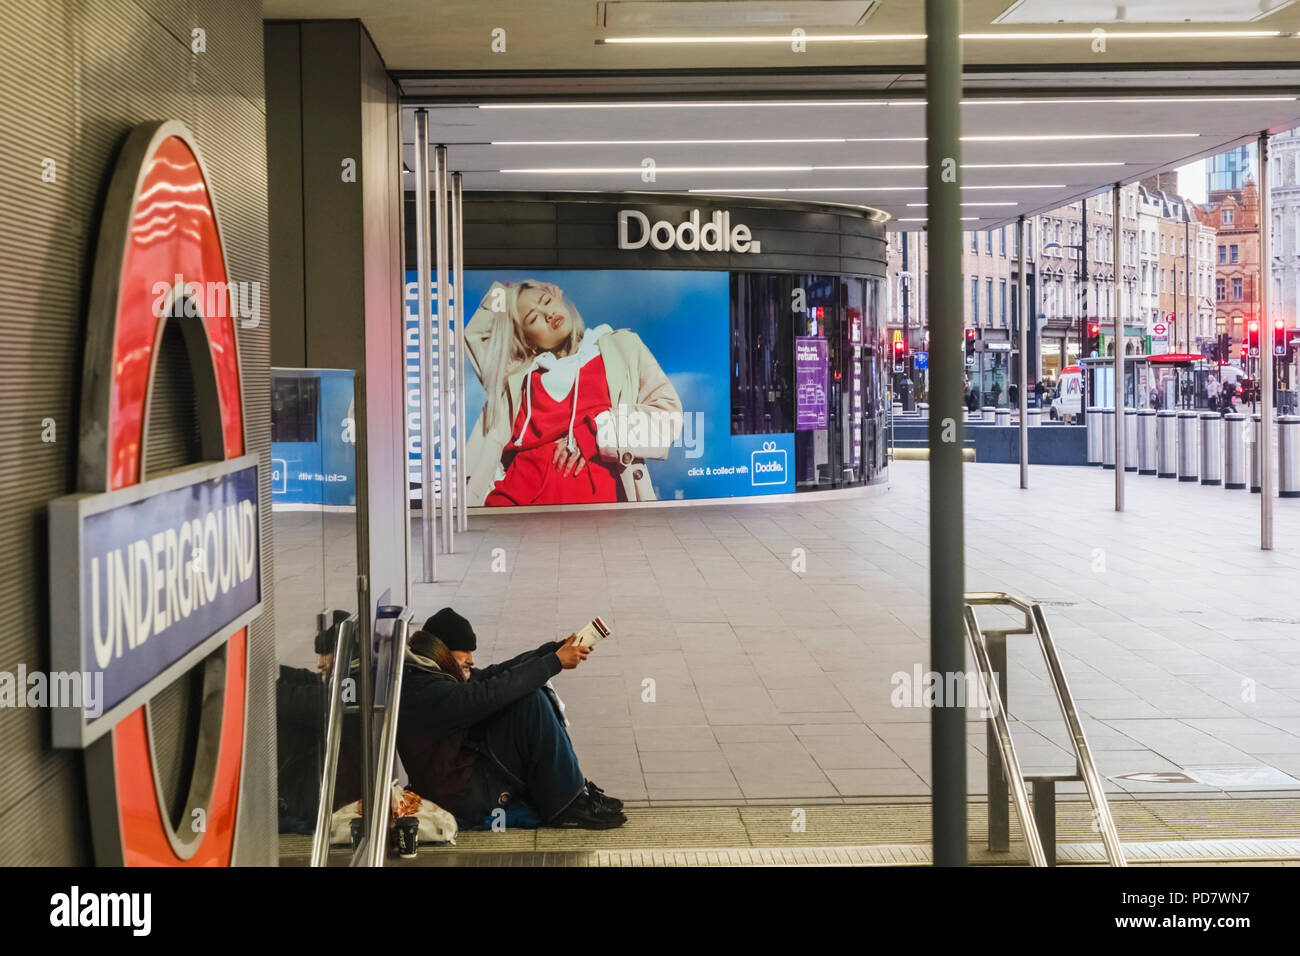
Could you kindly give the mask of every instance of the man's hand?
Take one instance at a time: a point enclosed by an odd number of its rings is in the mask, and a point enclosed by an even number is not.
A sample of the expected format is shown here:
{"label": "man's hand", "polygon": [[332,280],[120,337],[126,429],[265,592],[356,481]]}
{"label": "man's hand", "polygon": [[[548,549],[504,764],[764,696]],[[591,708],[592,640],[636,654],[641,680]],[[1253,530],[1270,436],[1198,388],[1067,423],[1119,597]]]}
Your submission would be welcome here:
{"label": "man's hand", "polygon": [[562,438],[556,442],[556,448],[553,458],[554,464],[561,475],[566,477],[579,474],[586,466],[587,462],[576,447],[571,453],[567,447],[567,438]]}
{"label": "man's hand", "polygon": [[576,645],[577,635],[573,633],[555,653],[560,661],[563,669],[572,669],[587,658],[592,648]]}

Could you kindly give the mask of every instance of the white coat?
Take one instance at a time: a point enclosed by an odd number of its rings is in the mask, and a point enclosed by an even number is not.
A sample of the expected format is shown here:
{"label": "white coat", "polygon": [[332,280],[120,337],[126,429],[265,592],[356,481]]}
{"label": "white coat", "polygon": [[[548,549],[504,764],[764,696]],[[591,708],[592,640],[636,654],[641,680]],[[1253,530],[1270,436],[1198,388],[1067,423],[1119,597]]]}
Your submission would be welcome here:
{"label": "white coat", "polygon": [[[682,430],[682,408],[678,393],[639,336],[630,330],[622,329],[601,336],[597,343],[604,366],[611,402],[611,416],[616,426],[607,433],[613,442],[599,441],[602,446],[613,444],[614,457],[604,462],[612,467],[619,478],[624,501],[644,501],[656,498],[646,465],[646,459],[664,459]],[[502,454],[510,440],[528,368],[523,366],[507,377],[507,412],[484,434],[485,413],[480,415],[466,446],[467,506],[481,507],[497,480]],[[478,312],[465,329],[466,348],[476,371],[482,379],[480,359],[491,330],[491,313]],[[654,421],[658,427],[637,427],[647,421]]]}

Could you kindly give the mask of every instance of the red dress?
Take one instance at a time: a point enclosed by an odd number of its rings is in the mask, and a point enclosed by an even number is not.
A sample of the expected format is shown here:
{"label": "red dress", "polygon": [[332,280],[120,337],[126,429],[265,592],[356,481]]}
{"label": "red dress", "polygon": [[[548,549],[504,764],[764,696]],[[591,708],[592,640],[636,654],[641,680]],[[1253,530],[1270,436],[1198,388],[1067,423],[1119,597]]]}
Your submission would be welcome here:
{"label": "red dress", "polygon": [[[611,467],[597,460],[595,417],[612,406],[602,357],[598,355],[582,365],[576,384],[577,393],[575,410],[573,388],[565,398],[558,401],[551,397],[541,381],[542,369],[530,373],[526,385],[531,391],[531,410],[526,396],[522,402],[508,442],[503,453],[505,476],[497,481],[485,500],[486,506],[506,506],[611,502],[619,500],[619,482]],[[577,475],[563,476],[555,463],[556,442],[567,440],[572,419],[574,441],[587,464]],[[516,447],[514,441],[525,428],[522,443]]]}

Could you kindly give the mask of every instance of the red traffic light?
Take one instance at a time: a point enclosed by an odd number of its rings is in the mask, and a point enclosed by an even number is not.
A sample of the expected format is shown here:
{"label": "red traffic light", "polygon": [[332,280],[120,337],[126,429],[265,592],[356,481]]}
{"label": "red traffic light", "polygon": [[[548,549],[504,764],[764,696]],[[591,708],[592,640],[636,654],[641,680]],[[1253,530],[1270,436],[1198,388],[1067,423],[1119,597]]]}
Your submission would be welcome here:
{"label": "red traffic light", "polygon": [[904,343],[900,340],[893,342],[895,351],[901,353],[905,347]]}
{"label": "red traffic light", "polygon": [[1257,333],[1259,330],[1259,324],[1258,320],[1251,320],[1249,324],[1249,331],[1252,333]]}
{"label": "red traffic light", "polygon": [[1096,323],[1089,326],[1089,335],[1097,335],[1099,332],[1099,327]]}
{"label": "red traffic light", "polygon": [[974,339],[976,334],[974,329],[966,329],[966,335],[967,339]]}

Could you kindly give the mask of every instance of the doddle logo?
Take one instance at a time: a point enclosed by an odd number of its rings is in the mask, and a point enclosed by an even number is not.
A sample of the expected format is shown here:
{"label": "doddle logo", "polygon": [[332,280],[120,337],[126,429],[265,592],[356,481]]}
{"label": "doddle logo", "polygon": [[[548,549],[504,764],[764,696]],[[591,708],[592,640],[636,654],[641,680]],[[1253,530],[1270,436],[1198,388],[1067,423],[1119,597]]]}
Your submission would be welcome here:
{"label": "doddle logo", "polygon": [[786,483],[787,453],[785,449],[778,448],[775,441],[764,441],[761,449],[751,452],[751,482],[752,486],[773,485],[782,485]]}

